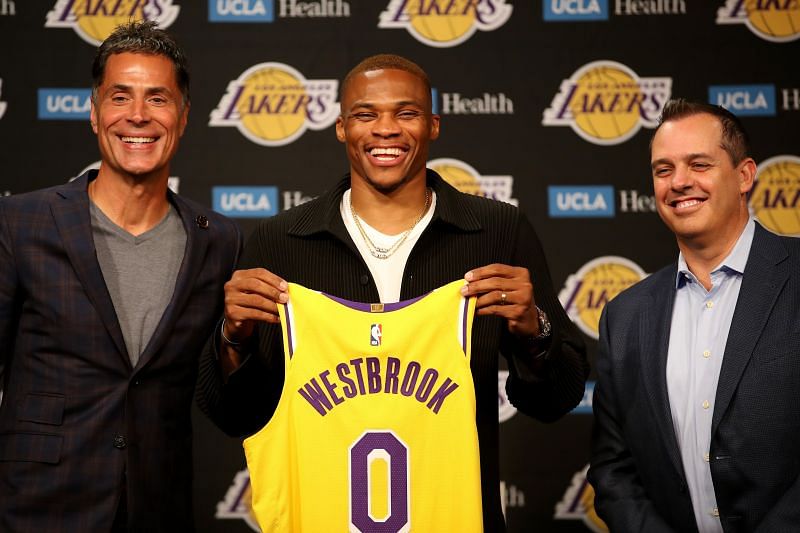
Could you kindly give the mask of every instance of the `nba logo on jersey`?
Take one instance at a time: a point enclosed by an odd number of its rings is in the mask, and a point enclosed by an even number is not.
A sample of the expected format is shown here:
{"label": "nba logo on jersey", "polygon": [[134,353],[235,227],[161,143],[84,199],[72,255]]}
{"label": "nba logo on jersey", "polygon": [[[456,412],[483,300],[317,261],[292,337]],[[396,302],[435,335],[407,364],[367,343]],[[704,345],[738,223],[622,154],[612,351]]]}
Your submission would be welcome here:
{"label": "nba logo on jersey", "polygon": [[370,341],[370,346],[381,346],[382,330],[382,324],[371,324]]}

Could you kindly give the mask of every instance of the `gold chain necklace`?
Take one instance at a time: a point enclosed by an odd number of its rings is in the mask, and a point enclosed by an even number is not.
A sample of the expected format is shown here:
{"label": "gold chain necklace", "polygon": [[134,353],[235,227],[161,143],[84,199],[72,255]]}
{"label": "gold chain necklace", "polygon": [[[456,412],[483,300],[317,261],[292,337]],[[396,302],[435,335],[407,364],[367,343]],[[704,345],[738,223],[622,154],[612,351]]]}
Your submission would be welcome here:
{"label": "gold chain necklace", "polygon": [[383,260],[392,256],[407,239],[411,232],[424,217],[430,207],[431,199],[430,189],[426,188],[426,192],[424,208],[411,226],[401,234],[393,244],[387,248],[378,246],[371,240],[364,229],[358,216],[355,211],[352,201],[352,192],[350,198],[350,212],[357,228],[367,246],[370,253],[373,257]]}

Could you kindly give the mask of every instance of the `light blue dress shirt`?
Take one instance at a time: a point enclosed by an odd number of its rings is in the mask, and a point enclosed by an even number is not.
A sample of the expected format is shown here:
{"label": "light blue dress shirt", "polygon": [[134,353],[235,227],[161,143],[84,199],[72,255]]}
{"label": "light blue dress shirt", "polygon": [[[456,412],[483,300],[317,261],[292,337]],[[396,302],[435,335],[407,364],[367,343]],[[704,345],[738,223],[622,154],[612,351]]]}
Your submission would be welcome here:
{"label": "light blue dress shirt", "polygon": [[671,324],[666,372],[670,409],[698,528],[701,533],[722,533],[709,463],[712,418],[717,386],[728,336],[755,230],[754,221],[751,217],[731,252],[711,273],[711,288],[708,292],[689,270],[683,255],[679,255],[676,282],[676,295]]}

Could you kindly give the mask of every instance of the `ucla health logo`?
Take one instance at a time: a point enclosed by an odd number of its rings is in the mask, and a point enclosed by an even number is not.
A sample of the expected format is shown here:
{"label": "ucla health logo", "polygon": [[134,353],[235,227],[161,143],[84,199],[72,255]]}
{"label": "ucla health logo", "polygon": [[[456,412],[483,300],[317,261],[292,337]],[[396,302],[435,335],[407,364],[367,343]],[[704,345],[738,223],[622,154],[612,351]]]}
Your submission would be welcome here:
{"label": "ucla health logo", "polygon": [[248,187],[238,186],[230,187],[216,186],[212,188],[213,204],[213,210],[233,218],[257,218],[273,216],[278,212],[278,188],[273,186],[258,186]]}
{"label": "ucla health logo", "polygon": [[796,0],[726,0],[724,5],[718,9],[716,24],[745,24],[751,32],[766,40],[779,43],[792,41],[800,38],[800,2]]}
{"label": "ucla health logo", "polygon": [[578,69],[570,78],[563,81],[549,108],[544,111],[542,124],[546,126],[569,126],[583,139],[598,145],[615,145],[630,139],[641,127],[654,128],[665,103],[670,98],[672,79],[668,77],[641,78],[630,68],[620,63],[607,60],[590,62]]}
{"label": "ucla health logo", "polygon": [[574,323],[587,335],[598,340],[598,333],[600,316],[605,305],[620,292],[645,278],[646,274],[637,264],[625,258],[614,256],[602,256],[590,261],[580,268],[578,272],[569,276],[559,294],[559,300]]}
{"label": "ucla health logo", "polygon": [[98,47],[112,32],[117,26],[131,21],[150,20],[156,21],[161,28],[167,28],[175,21],[180,10],[179,6],[173,5],[173,0],[58,0],[53,8],[47,13],[45,27],[56,28],[72,28],[84,41]]}
{"label": "ucla health logo", "polygon": [[587,528],[595,533],[608,533],[608,527],[597,515],[594,504],[595,494],[593,487],[589,484],[586,475],[590,466],[586,465],[582,470],[574,475],[561,501],[556,505],[554,518],[561,520],[581,520]]}
{"label": "ucla health logo", "polygon": [[281,146],[296,141],[307,129],[322,130],[335,123],[339,108],[337,101],[338,80],[306,80],[304,76],[292,67],[282,63],[269,62],[255,65],[229,83],[226,93],[210,116],[209,126],[235,126],[250,141],[266,146]]}
{"label": "ucla health logo", "polygon": [[549,216],[554,218],[559,217],[602,217],[609,218],[615,215],[614,193],[613,186],[548,186]]}
{"label": "ucla health logo", "polygon": [[378,27],[389,29],[405,29],[417,40],[429,46],[443,48],[456,46],[468,40],[477,30],[492,31],[505,24],[511,15],[513,6],[506,4],[505,0],[391,0],[388,6],[380,15]]}
{"label": "ucla health logo", "polygon": [[724,107],[738,116],[776,116],[776,89],[774,85],[761,84],[763,85],[717,85],[709,87],[709,102]]}
{"label": "ucla health logo", "polygon": [[91,107],[91,89],[48,88],[40,88],[38,91],[38,120],[89,120]]}
{"label": "ucla health logo", "polygon": [[[0,99],[0,118],[1,120],[7,108],[7,102],[1,101]],[[2,94],[2,78],[0,78],[0,97]]]}
{"label": "ucla health logo", "polygon": [[450,158],[440,158],[428,162],[427,167],[439,173],[443,179],[460,191],[466,193],[491,198],[518,206],[518,200],[512,197],[513,177],[509,175],[481,176],[471,165],[459,160]]}
{"label": "ucla health logo", "polygon": [[781,155],[767,159],[760,164],[756,178],[756,182],[750,196],[749,204],[751,212],[756,219],[769,230],[777,234],[800,237],[800,157],[789,155]]}
{"label": "ucla health logo", "polygon": [[608,0],[543,0],[543,19],[548,22],[569,21],[587,21],[608,20],[609,16],[608,5]]}

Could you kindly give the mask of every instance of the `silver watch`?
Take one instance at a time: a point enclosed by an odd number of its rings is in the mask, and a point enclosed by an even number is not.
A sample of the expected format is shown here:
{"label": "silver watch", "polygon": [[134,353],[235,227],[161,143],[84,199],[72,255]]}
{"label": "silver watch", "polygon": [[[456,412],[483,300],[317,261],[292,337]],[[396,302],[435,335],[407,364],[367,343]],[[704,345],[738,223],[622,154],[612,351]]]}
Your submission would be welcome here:
{"label": "silver watch", "polygon": [[542,309],[537,306],[536,305],[536,309],[538,313],[538,319],[540,330],[538,335],[533,338],[537,339],[537,340],[546,338],[550,336],[552,328],[551,329],[551,324],[547,315]]}

